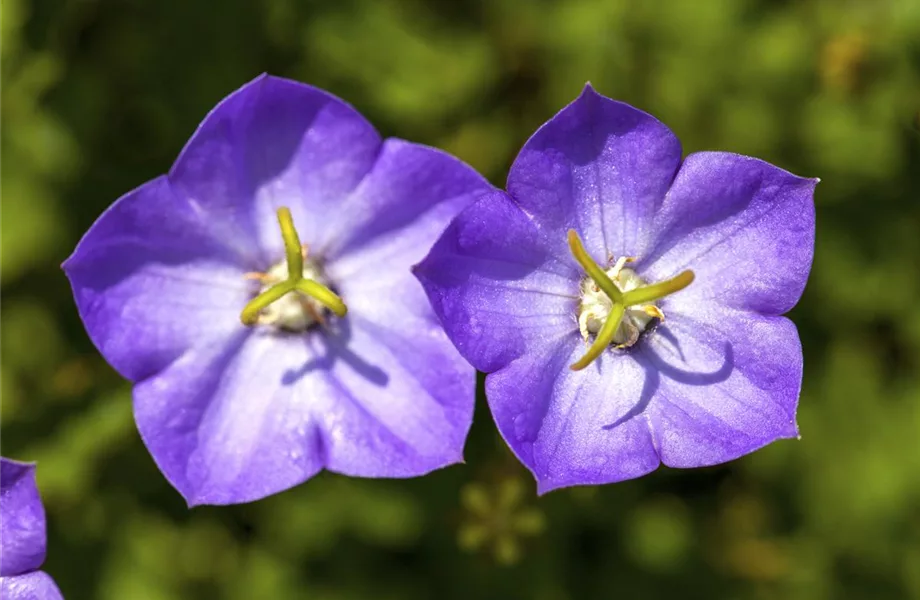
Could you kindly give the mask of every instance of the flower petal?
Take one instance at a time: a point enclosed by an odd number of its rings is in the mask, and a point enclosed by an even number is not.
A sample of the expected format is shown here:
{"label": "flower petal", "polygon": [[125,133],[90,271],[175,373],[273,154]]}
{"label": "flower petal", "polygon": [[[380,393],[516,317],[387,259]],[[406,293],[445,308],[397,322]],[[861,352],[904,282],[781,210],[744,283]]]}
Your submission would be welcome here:
{"label": "flower petal", "polygon": [[455,353],[431,317],[424,328],[400,318],[392,323],[405,331],[401,336],[363,322],[356,324],[363,309],[359,304],[335,330],[321,335],[280,335],[257,329],[222,346],[203,346],[185,354],[164,372],[135,386],[135,417],[142,436],[160,469],[191,505],[248,502],[288,489],[312,477],[323,468],[352,475],[383,477],[412,477],[460,460],[464,438],[471,422],[474,373]]}
{"label": "flower petal", "polygon": [[347,475],[369,477],[413,477],[462,461],[463,446],[472,421],[475,392],[475,372],[452,346],[430,310],[403,311],[402,306],[425,302],[422,290],[414,288],[405,291],[413,297],[402,303],[368,297],[350,308],[348,326],[341,337],[330,340],[328,358],[331,365],[326,381],[330,388],[318,410],[328,442],[326,466],[329,470]]}
{"label": "flower petal", "polygon": [[331,363],[330,378],[336,380],[333,392],[347,401],[330,402],[324,411],[329,429],[345,433],[332,439],[350,439],[355,443],[332,445],[329,450],[328,469],[347,474],[367,476],[414,476],[462,459],[462,447],[471,422],[475,387],[475,373],[449,341],[434,314],[422,288],[410,272],[410,267],[422,258],[452,217],[481,193],[494,189],[472,169],[440,151],[398,140],[386,140],[378,162],[340,212],[339,218],[351,223],[352,233],[322,252],[330,258],[325,270],[349,307],[344,339],[332,340],[329,351],[342,358]]}
{"label": "flower petal", "polygon": [[319,351],[317,339],[274,335],[262,330],[244,331],[221,344],[202,345],[190,350],[161,373],[137,384],[134,389],[135,418],[141,435],[161,471],[191,505],[247,502],[287,489],[309,478],[323,467],[323,442],[314,411],[318,398],[327,393],[318,376],[306,377],[299,375],[315,369],[314,358]]}
{"label": "flower petal", "polygon": [[480,174],[459,160],[437,149],[396,139],[387,139],[373,168],[354,191],[328,220],[329,230],[343,232],[318,250],[327,262],[328,274],[336,280],[345,281],[364,274],[376,277],[380,273],[401,273],[422,259],[451,220],[479,196],[494,189]]}
{"label": "flower petal", "polygon": [[53,580],[49,575],[41,571],[35,571],[26,574],[0,577],[0,597],[4,600],[63,600],[63,596]]}
{"label": "flower petal", "polygon": [[646,419],[641,415],[635,416],[652,398],[657,387],[657,371],[648,368],[640,354],[606,353],[584,370],[572,371],[569,367],[585,352],[585,345],[577,334],[573,333],[559,340],[547,341],[542,351],[529,353],[486,378],[486,393],[493,416],[503,437],[517,456],[533,473],[537,480],[540,493],[567,486],[610,483],[638,477],[655,470],[660,463]]}
{"label": "flower petal", "polygon": [[646,338],[648,343],[643,349],[648,361],[660,372],[660,387],[647,411],[663,464],[673,467],[699,467],[730,461],[781,438],[793,438],[798,435],[795,416],[802,379],[802,352],[795,326],[784,317],[758,315],[747,311],[728,311],[715,308],[707,313],[685,314],[669,311],[668,319]]}
{"label": "flower petal", "polygon": [[651,243],[647,254],[640,257],[642,273],[649,281],[664,280],[690,267],[697,275],[692,285],[672,298],[679,307],[712,302],[774,315],[782,314],[792,308],[802,294],[811,266],[814,248],[815,214],[813,195],[817,180],[800,178],[761,160],[723,152],[703,152],[687,156],[655,220],[657,239]]}
{"label": "flower petal", "polygon": [[36,483],[34,464],[15,461],[4,458],[0,458],[0,543],[0,576],[6,577],[38,569],[45,560],[46,544],[45,514]]}
{"label": "flower petal", "polygon": [[275,216],[278,207],[288,205],[303,242],[322,245],[342,234],[327,225],[343,200],[373,167],[382,140],[371,124],[348,104],[326,92],[299,82],[263,75],[228,96],[208,115],[185,147],[168,176],[176,189],[229,237],[241,240],[250,248],[263,248],[263,268],[283,257],[283,247]]}
{"label": "flower petal", "polygon": [[634,257],[652,232],[652,217],[663,199],[679,166],[682,152],[680,142],[666,126],[653,117],[628,105],[614,101],[596,93],[589,84],[579,97],[540,128],[526,143],[511,168],[508,180],[508,191],[523,210],[532,216],[548,245],[561,255],[568,255],[565,232],[571,228],[579,232],[587,248],[599,262],[606,263],[609,255]]}
{"label": "flower petal", "polygon": [[253,292],[252,283],[244,280],[238,256],[230,249],[208,237],[205,226],[190,206],[175,196],[167,179],[161,176],[124,196],[105,212],[83,238],[64,266],[71,283],[79,312],[90,337],[110,364],[127,379],[138,381],[160,371],[195,344],[208,344],[240,330],[239,313]]}
{"label": "flower petal", "polygon": [[578,329],[574,319],[580,277],[572,261],[561,262],[550,256],[541,240],[539,229],[506,194],[497,191],[482,198],[459,215],[450,225],[428,255],[414,270],[448,335],[465,358],[479,370],[491,372],[503,367],[519,356],[541,345],[547,337],[556,337]]}

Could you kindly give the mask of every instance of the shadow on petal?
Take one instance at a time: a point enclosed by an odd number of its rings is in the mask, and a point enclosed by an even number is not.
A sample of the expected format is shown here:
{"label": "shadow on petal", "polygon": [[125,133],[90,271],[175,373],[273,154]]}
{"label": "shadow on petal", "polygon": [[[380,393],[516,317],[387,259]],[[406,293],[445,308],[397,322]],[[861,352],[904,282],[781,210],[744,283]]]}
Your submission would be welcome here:
{"label": "shadow on petal", "polygon": [[660,384],[660,374],[654,369],[646,369],[646,377],[639,400],[634,406],[621,417],[612,423],[601,427],[605,430],[612,430],[639,415],[643,413],[651,400],[657,391]]}
{"label": "shadow on petal", "polygon": [[316,335],[314,339],[320,339],[325,347],[325,354],[307,362],[300,369],[286,371],[282,380],[285,385],[289,385],[312,372],[320,370],[331,371],[337,360],[343,361],[357,373],[373,384],[383,388],[389,383],[389,377],[385,371],[360,356],[347,346],[352,338],[352,327],[350,322],[347,318],[338,320],[322,335]]}
{"label": "shadow on petal", "polygon": [[[602,427],[606,430],[611,430],[643,413],[658,390],[662,377],[687,385],[697,386],[714,385],[728,380],[735,368],[733,345],[726,340],[722,348],[722,364],[715,370],[706,371],[688,370],[668,363],[666,359],[658,354],[647,344],[641,354],[647,360],[646,377],[638,402],[627,412],[613,423]],[[659,326],[654,332],[669,342],[682,362],[686,363],[686,358],[677,337],[667,327]]]}
{"label": "shadow on petal", "polygon": [[[735,366],[733,345],[729,341],[725,341],[721,352],[722,363],[717,369],[710,371],[704,371],[683,369],[668,363],[666,359],[655,352],[653,348],[647,345],[644,350],[644,354],[652,365],[666,377],[683,384],[700,386],[717,384],[726,381],[731,375]],[[655,334],[670,342],[682,362],[686,363],[686,358],[677,337],[666,326],[660,326],[655,330]]]}

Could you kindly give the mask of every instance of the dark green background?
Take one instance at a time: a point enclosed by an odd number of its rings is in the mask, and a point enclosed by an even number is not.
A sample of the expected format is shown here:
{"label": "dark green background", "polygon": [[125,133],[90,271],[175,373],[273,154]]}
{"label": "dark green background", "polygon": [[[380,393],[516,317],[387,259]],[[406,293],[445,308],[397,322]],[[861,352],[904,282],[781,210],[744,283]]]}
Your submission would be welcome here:
{"label": "dark green background", "polygon": [[[2,454],[39,462],[39,481],[47,506],[50,536],[47,566],[69,600],[84,598],[147,600],[203,598],[237,599],[592,598],[861,599],[920,598],[920,65],[920,2],[913,0],[464,1],[447,4],[389,0],[4,0],[2,4]],[[501,185],[513,156],[534,129],[576,96],[588,79],[601,91],[661,117],[684,142],[685,151],[720,149],[756,155],[803,176],[819,176],[817,250],[810,284],[794,313],[805,347],[805,378],[799,418],[803,440],[781,442],[727,466],[691,471],[662,470],[635,482],[535,495],[533,481],[501,444],[480,398],[464,464],[408,481],[355,480],[323,474],[299,488],[247,506],[189,510],[154,467],[132,423],[129,388],[99,357],[85,335],[59,265],[94,219],[121,194],[167,170],[198,122],[218,100],[264,70],[324,87],[355,105],[385,133],[452,150]]]}

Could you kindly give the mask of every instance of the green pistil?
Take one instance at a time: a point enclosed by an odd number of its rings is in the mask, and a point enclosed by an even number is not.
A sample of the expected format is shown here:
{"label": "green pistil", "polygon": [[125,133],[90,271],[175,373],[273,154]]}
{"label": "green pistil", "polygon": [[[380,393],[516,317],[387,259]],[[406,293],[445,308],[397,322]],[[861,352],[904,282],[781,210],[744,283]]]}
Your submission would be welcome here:
{"label": "green pistil", "polygon": [[594,342],[583,356],[578,361],[571,365],[571,370],[579,370],[583,369],[600,356],[605,349],[610,345],[619,327],[626,310],[626,306],[621,303],[614,302],[610,312],[601,329],[597,334]]}
{"label": "green pistil", "polygon": [[277,215],[285,249],[289,280],[295,282],[303,278],[303,259],[301,243],[292,218],[290,211],[287,207],[282,207],[277,210]]}
{"label": "green pistil", "polygon": [[693,281],[695,276],[693,271],[687,270],[668,280],[655,284],[644,286],[623,294],[623,302],[625,306],[633,306],[653,302],[672,294],[685,288]]}
{"label": "green pistil", "polygon": [[616,304],[622,302],[623,294],[602,268],[588,255],[577,233],[573,230],[569,230],[567,235],[570,249],[577,262],[582,266],[585,271],[594,281],[601,290]]}
{"label": "green pistil", "polygon": [[303,257],[301,253],[301,245],[289,208],[283,207],[278,209],[277,214],[285,249],[288,274],[288,279],[272,286],[254,298],[244,307],[240,317],[243,324],[250,326],[257,323],[260,312],[289,293],[293,292],[303,294],[315,300],[340,317],[346,316],[347,308],[342,299],[324,285],[303,276]]}
{"label": "green pistil", "polygon": [[693,271],[685,271],[671,279],[625,292],[621,291],[602,268],[589,256],[576,232],[569,229],[568,234],[569,246],[574,257],[593,281],[609,298],[612,305],[609,313],[594,341],[583,357],[570,366],[572,370],[584,369],[601,355],[605,349],[611,345],[627,309],[632,306],[648,304],[684,289],[694,280]]}
{"label": "green pistil", "polygon": [[261,311],[284,296],[295,289],[289,280],[274,285],[254,298],[246,305],[241,313],[241,320],[243,324],[250,326],[256,324]]}

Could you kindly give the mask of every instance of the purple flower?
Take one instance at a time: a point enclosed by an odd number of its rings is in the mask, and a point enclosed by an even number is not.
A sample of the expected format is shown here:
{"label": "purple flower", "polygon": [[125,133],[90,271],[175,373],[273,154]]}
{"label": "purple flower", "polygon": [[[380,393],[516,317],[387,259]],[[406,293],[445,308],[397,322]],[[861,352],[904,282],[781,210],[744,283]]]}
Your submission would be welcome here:
{"label": "purple flower", "polygon": [[39,569],[44,561],[46,552],[46,531],[45,514],[36,484],[34,464],[19,462],[0,457],[0,598],[7,600],[53,600],[63,598],[51,577]]}
{"label": "purple flower", "polygon": [[448,333],[464,357],[487,375],[486,394],[499,430],[516,455],[535,475],[540,493],[564,486],[614,482],[648,474],[661,463],[673,467],[699,467],[729,461],[778,439],[798,436],[795,416],[802,376],[802,351],[795,326],[781,315],[793,307],[802,293],[813,258],[815,179],[802,179],[762,161],[729,153],[701,152],[683,158],[680,143],[668,128],[647,114],[598,94],[588,85],[580,97],[540,128],[525,145],[509,172],[507,193],[494,192],[460,213],[416,271]]}
{"label": "purple flower", "polygon": [[462,460],[462,448],[473,415],[474,373],[449,342],[409,268],[423,257],[448,222],[480,193],[493,189],[475,171],[443,152],[397,139],[382,140],[373,127],[349,105],[315,87],[263,75],[226,98],[206,117],[169,172],[122,197],[94,223],[64,266],[72,285],[79,312],[94,343],[116,370],[134,383],[134,411],[140,434],[160,469],[191,505],[248,502],[304,482],[322,469],[362,477],[414,477]]}

